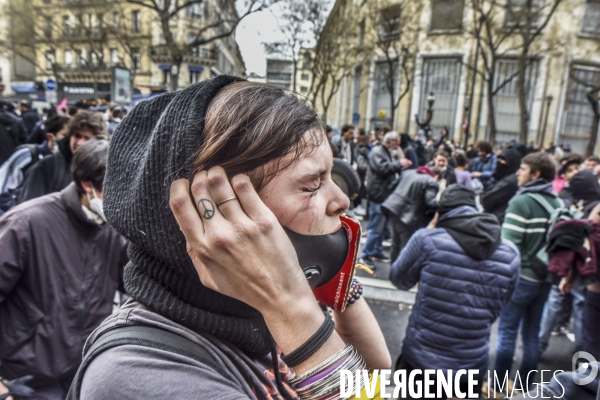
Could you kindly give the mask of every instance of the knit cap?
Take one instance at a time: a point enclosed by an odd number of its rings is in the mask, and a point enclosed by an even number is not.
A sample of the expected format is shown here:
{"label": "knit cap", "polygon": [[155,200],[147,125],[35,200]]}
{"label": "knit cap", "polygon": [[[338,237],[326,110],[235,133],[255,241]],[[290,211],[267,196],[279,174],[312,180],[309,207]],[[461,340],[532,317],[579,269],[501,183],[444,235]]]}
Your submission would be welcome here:
{"label": "knit cap", "polygon": [[216,292],[203,286],[186,250],[186,241],[169,207],[170,184],[178,178],[191,179],[194,156],[202,141],[205,117],[210,102],[221,88],[242,79],[223,75],[210,80],[195,84],[181,91],[168,93],[140,103],[124,118],[115,131],[111,142],[103,193],[105,214],[109,223],[129,240],[129,262],[124,270],[123,280],[128,294],[154,311],[195,331],[209,333],[231,343],[251,356],[261,356],[270,351],[270,335],[261,314],[255,309],[244,303]]}

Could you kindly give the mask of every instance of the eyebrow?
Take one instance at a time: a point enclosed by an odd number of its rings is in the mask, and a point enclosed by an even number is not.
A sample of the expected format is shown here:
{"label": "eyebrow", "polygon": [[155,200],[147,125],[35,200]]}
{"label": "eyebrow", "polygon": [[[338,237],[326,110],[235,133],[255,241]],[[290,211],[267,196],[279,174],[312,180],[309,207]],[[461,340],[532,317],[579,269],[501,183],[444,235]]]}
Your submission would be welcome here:
{"label": "eyebrow", "polygon": [[323,177],[326,173],[327,172],[325,169],[321,169],[313,173],[303,174],[300,178],[301,181],[310,181]]}

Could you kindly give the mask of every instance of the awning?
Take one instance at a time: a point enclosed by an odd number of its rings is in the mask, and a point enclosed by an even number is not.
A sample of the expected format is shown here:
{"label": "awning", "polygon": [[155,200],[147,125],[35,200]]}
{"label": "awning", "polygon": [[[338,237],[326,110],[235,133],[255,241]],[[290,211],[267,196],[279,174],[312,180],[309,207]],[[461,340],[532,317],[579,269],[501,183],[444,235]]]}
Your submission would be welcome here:
{"label": "awning", "polygon": [[172,69],[172,65],[170,64],[162,64],[164,65],[159,65],[159,69],[166,71],[170,71]]}
{"label": "awning", "polygon": [[12,90],[16,92],[17,92],[29,93],[36,92],[35,83],[36,82],[21,81],[23,82],[13,82],[11,86]]}
{"label": "awning", "polygon": [[196,72],[200,73],[203,72],[204,68],[201,66],[194,66],[190,65],[188,68],[190,72]]}

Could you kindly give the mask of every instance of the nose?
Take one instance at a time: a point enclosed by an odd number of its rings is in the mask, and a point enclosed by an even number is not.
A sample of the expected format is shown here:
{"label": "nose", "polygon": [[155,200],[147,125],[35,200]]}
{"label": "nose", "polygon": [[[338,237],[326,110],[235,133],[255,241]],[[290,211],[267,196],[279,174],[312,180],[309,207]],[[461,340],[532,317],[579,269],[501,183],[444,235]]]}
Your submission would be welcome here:
{"label": "nose", "polygon": [[327,208],[327,215],[336,216],[342,211],[348,209],[350,204],[350,200],[338,186],[334,182],[330,182],[332,187],[330,200],[328,201]]}

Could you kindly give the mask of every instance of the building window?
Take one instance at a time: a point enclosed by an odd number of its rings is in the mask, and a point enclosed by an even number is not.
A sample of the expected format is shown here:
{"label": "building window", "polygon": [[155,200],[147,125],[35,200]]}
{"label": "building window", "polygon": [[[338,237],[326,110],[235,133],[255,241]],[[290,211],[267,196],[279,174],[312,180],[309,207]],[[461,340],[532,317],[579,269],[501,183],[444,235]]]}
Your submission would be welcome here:
{"label": "building window", "polygon": [[309,80],[309,75],[304,73],[302,74],[301,75],[301,80],[305,81]]}
{"label": "building window", "polygon": [[588,91],[600,82],[600,67],[596,66],[576,66],[572,68],[566,102],[561,125],[562,129],[559,143],[570,143],[573,152],[582,153],[586,152],[594,117],[592,108],[587,96]]}
{"label": "building window", "polygon": [[506,0],[506,11],[504,24],[508,27],[517,25],[520,26],[526,26],[529,24],[531,29],[537,28],[538,18],[540,11],[540,0]]}
{"label": "building window", "polygon": [[63,35],[68,37],[72,35],[71,25],[70,21],[70,17],[68,15],[64,15],[66,16],[63,16]]}
{"label": "building window", "polygon": [[303,93],[307,93],[308,91],[308,87],[304,86],[301,86],[300,88],[300,92]]}
{"label": "building window", "polygon": [[141,19],[140,12],[141,11],[137,10],[136,11],[132,11],[132,32],[135,33],[140,33],[141,31]]}
{"label": "building window", "polygon": [[[374,127],[379,127],[389,123],[389,119],[391,112],[391,94],[388,85],[389,69],[389,65],[387,61],[380,61],[375,64],[372,99],[372,114],[374,122]],[[394,73],[393,86],[396,92],[399,84],[398,78],[399,74]],[[381,110],[385,113],[384,117],[379,117]]]}
{"label": "building window", "polygon": [[[520,130],[520,115],[518,91],[518,81],[517,77],[519,70],[519,64],[518,60],[510,59],[502,59],[497,62],[496,67],[496,71],[493,82],[494,91],[500,88],[493,98],[496,123],[496,141],[508,141],[518,138]],[[531,110],[533,104],[537,73],[537,62],[532,62],[527,66],[525,76],[527,99],[527,109]]]}
{"label": "building window", "polygon": [[119,53],[117,48],[111,48],[110,51],[110,57],[111,63],[112,65],[116,65],[119,64]]}
{"label": "building window", "polygon": [[55,57],[54,52],[50,51],[45,52],[46,70],[52,70],[55,62]]}
{"label": "building window", "polygon": [[132,69],[135,70],[139,70],[141,67],[141,56],[140,49],[135,48],[137,49],[132,49]]}
{"label": "building window", "polygon": [[585,7],[586,8],[582,22],[582,33],[588,35],[599,37],[600,35],[600,0],[587,0]]}
{"label": "building window", "polygon": [[44,32],[45,38],[49,39],[52,38],[52,18],[50,17],[44,17]]}
{"label": "building window", "polygon": [[201,72],[195,71],[189,71],[190,75],[190,84],[193,84],[199,82],[199,80]]}
{"label": "building window", "polygon": [[120,16],[119,12],[116,11],[112,13],[112,26],[115,30],[119,29],[120,20]]}
{"label": "building window", "polygon": [[461,30],[462,28],[464,4],[464,0],[432,0],[432,12],[430,30],[435,31]]}
{"label": "building window", "polygon": [[187,7],[186,12],[188,18],[199,20],[202,19],[202,4],[200,3],[193,3],[193,4]]}
{"label": "building window", "polygon": [[70,67],[73,61],[72,52],[69,50],[65,50],[64,55],[64,60],[65,66]]}
{"label": "building window", "polygon": [[452,137],[456,115],[460,79],[461,63],[460,59],[446,58],[433,58],[424,60],[420,97],[419,115],[424,117],[428,108],[427,99],[429,93],[434,93],[435,101],[433,117],[431,123],[431,127],[436,135],[445,126],[449,129],[450,137]]}
{"label": "building window", "polygon": [[310,69],[311,67],[311,63],[306,61],[302,63],[302,69]]}
{"label": "building window", "polygon": [[87,30],[87,33],[91,32],[92,28],[92,14],[86,12],[84,21],[86,30]]}
{"label": "building window", "polygon": [[378,33],[378,41],[385,41],[397,39],[399,37],[401,29],[401,5],[397,4],[386,8],[380,11],[379,22],[377,31]]}
{"label": "building window", "polygon": [[170,70],[163,70],[163,85],[166,86],[170,84],[170,80],[171,72]]}

